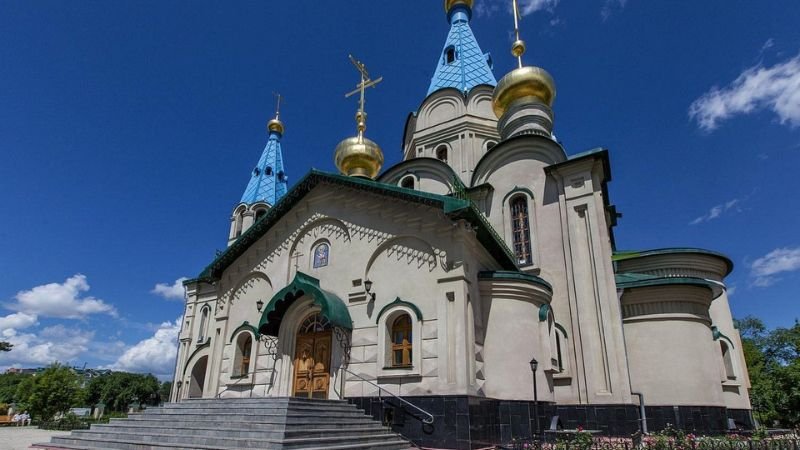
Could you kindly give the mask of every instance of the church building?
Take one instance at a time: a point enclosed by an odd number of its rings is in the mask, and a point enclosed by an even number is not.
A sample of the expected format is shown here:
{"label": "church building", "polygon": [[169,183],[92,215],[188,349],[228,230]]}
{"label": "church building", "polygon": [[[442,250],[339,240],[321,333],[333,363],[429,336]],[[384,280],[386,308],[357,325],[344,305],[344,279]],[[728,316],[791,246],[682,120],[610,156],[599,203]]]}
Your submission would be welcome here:
{"label": "church building", "polygon": [[671,426],[699,433],[722,433],[734,425],[751,428],[748,373],[726,293],[725,278],[732,270],[732,260],[717,252],[692,247],[619,252],[613,233],[619,216],[606,188],[612,177],[608,149],[577,152],[565,149],[553,136],[555,82],[545,69],[521,64],[525,46],[518,37],[512,49],[520,65],[497,81],[488,52],[484,53],[470,27],[473,0],[445,0],[448,34],[440,55],[429,55],[436,68],[426,95],[404,124],[403,161],[382,171],[383,155],[379,145],[366,137],[365,89],[380,81],[370,79],[362,63],[352,60],[362,75],[356,136],[343,140],[334,151],[339,174],[311,170],[289,188],[282,158],[283,124],[277,116],[268,123],[267,144],[230,219],[228,246],[195,278],[185,282],[187,302],[180,335],[172,400],[241,397],[298,397],[350,401],[419,446],[443,448],[477,448],[534,435],[543,430],[582,428],[618,437]]}

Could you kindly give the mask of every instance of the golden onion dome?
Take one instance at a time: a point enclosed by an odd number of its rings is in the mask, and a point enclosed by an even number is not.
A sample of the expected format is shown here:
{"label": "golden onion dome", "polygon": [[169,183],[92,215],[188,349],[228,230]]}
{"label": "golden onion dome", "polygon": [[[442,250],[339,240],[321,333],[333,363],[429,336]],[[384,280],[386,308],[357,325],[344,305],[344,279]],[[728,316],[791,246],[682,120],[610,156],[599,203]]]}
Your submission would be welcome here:
{"label": "golden onion dome", "polygon": [[378,174],[384,161],[382,152],[377,143],[363,136],[356,136],[345,139],[338,144],[335,150],[334,160],[337,167],[342,174],[349,176],[356,176],[374,179]]}
{"label": "golden onion dome", "polygon": [[532,98],[547,105],[551,108],[556,94],[555,82],[549,73],[542,68],[529,66],[525,66],[514,70],[507,74],[499,81],[494,90],[492,104],[495,115],[500,119],[514,102],[528,98]]}
{"label": "golden onion dome", "polygon": [[472,9],[474,2],[474,0],[445,0],[444,5],[446,13],[447,12],[449,12],[454,6],[459,5],[459,4],[464,5],[471,9]]}
{"label": "golden onion dome", "polygon": [[268,131],[272,132],[276,132],[282,134],[284,133],[284,126],[282,122],[277,118],[270,120],[267,125],[267,127]]}

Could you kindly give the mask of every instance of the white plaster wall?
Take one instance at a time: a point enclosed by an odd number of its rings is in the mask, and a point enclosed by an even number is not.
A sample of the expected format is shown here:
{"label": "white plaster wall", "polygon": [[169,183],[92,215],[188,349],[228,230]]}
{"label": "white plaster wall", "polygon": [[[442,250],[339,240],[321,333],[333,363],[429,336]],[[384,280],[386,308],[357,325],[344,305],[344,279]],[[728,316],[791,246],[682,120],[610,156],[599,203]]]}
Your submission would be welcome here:
{"label": "white plaster wall", "polygon": [[[726,291],[713,301],[709,310],[712,324],[718,327],[719,331],[732,340],[734,348],[730,350],[736,380],[728,380],[726,376],[721,377],[723,393],[726,407],[736,409],[751,409],[748,390],[751,387],[739,332],[733,325],[733,320]],[[720,356],[720,365],[721,371],[724,375],[724,362]]]}

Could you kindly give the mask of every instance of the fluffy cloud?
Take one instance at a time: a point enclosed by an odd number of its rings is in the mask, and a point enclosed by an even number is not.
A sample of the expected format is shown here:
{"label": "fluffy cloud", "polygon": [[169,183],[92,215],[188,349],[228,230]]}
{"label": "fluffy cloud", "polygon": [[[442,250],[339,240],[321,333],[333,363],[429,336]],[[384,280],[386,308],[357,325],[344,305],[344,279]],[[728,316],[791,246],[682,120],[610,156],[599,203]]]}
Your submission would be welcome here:
{"label": "fluffy cloud", "polygon": [[800,125],[800,55],[770,67],[764,67],[760,64],[746,69],[729,85],[722,88],[714,87],[692,103],[689,109],[689,117],[697,121],[701,129],[708,131],[715,130],[720,122],[738,114],[744,114],[766,109],[773,111],[778,117],[781,124],[788,124],[793,127]]}
{"label": "fluffy cloud", "polygon": [[16,303],[9,304],[7,308],[29,315],[74,319],[82,318],[91,314],[103,313],[116,316],[116,310],[102,300],[92,297],[81,297],[90,287],[85,276],[80,273],[69,278],[63,283],[51,283],[38,286],[26,291],[20,291],[15,297]]}
{"label": "fluffy cloud", "polygon": [[74,362],[83,353],[87,351],[95,333],[64,327],[62,324],[42,329],[38,334],[28,333],[19,333],[12,328],[7,328],[4,332],[3,339],[14,345],[11,352],[0,352],[0,368],[25,365],[45,366],[57,361],[65,363]]}
{"label": "fluffy cloud", "polygon": [[173,374],[177,349],[177,338],[180,331],[181,321],[179,317],[175,322],[163,322],[152,337],[143,340],[128,349],[111,365],[106,368],[114,370],[143,373],[151,373],[161,379],[168,379]]}
{"label": "fluffy cloud", "polygon": [[179,277],[173,284],[157,283],[151,292],[152,293],[160,296],[166,299],[180,300],[184,300],[185,296],[185,291],[182,283],[189,278],[183,277]]}
{"label": "fluffy cloud", "polygon": [[9,330],[14,330],[26,328],[36,324],[39,318],[35,315],[31,315],[20,312],[11,314],[4,317],[0,317],[0,334],[4,335]]}
{"label": "fluffy cloud", "polygon": [[753,284],[760,287],[766,287],[772,285],[780,279],[775,275],[782,273],[796,271],[800,270],[800,247],[795,248],[779,248],[774,250],[762,257],[755,260],[751,265],[751,275],[754,279]]}
{"label": "fluffy cloud", "polygon": [[690,225],[695,225],[719,218],[723,213],[730,212],[741,212],[740,203],[742,202],[737,198],[718,205],[713,206],[707,213],[694,219],[690,223]]}
{"label": "fluffy cloud", "polygon": [[552,11],[556,7],[560,0],[520,0],[519,4],[520,14],[524,16],[534,13],[541,10],[548,10]]}

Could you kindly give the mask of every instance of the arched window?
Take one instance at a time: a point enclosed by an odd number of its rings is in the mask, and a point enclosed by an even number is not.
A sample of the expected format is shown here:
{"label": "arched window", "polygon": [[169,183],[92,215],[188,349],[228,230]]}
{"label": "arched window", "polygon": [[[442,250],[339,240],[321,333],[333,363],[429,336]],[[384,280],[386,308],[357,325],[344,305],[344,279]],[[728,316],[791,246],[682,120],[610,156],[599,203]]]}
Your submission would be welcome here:
{"label": "arched window", "polygon": [[532,264],[531,238],[530,235],[530,224],[527,198],[523,195],[516,195],[510,202],[513,242],[514,252],[519,264],[524,265]]}
{"label": "arched window", "polygon": [[447,163],[448,161],[447,147],[443,145],[439,146],[436,150],[436,158],[443,162]]}
{"label": "arched window", "polygon": [[721,349],[725,372],[726,377],[728,380],[732,380],[736,379],[733,364],[730,348],[726,342],[720,340]]}
{"label": "arched window", "polygon": [[412,364],[412,325],[410,316],[407,314],[402,314],[393,321],[391,328],[391,336],[392,344],[391,348],[392,354],[392,367],[410,367]]}
{"label": "arched window", "polygon": [[322,242],[315,247],[313,251],[313,268],[318,268],[327,266],[329,262],[329,255],[330,247],[327,242]]}
{"label": "arched window", "polygon": [[282,182],[285,181],[286,177],[284,172],[283,171],[279,171],[277,175],[277,177],[278,181]]}
{"label": "arched window", "polygon": [[456,52],[454,46],[450,46],[445,49],[445,62],[446,64],[450,64],[454,62],[456,58]]}
{"label": "arched window", "polygon": [[328,330],[331,326],[329,320],[325,317],[317,312],[306,317],[300,326],[298,330],[298,334],[304,334],[311,333],[320,332]]}
{"label": "arched window", "polygon": [[272,167],[268,166],[265,169],[265,175],[270,176],[272,175],[273,171]]}
{"label": "arched window", "polygon": [[202,308],[201,313],[200,323],[198,331],[198,337],[197,342],[202,343],[205,339],[206,335],[206,331],[208,324],[208,320],[210,313],[210,309],[207,305]]}
{"label": "arched window", "polygon": [[405,176],[401,181],[401,187],[408,189],[414,189],[415,187],[415,181],[413,176]]}
{"label": "arched window", "polygon": [[248,332],[242,332],[236,340],[236,354],[234,360],[233,376],[244,377],[250,373],[250,366],[252,346],[253,340],[251,334]]}
{"label": "arched window", "polygon": [[266,215],[267,211],[266,209],[261,208],[257,210],[256,209],[255,220],[256,221],[257,221],[262,217]]}
{"label": "arched window", "polygon": [[492,149],[497,143],[498,142],[493,141],[489,140],[491,141],[486,141],[485,146],[485,151],[488,151]]}

